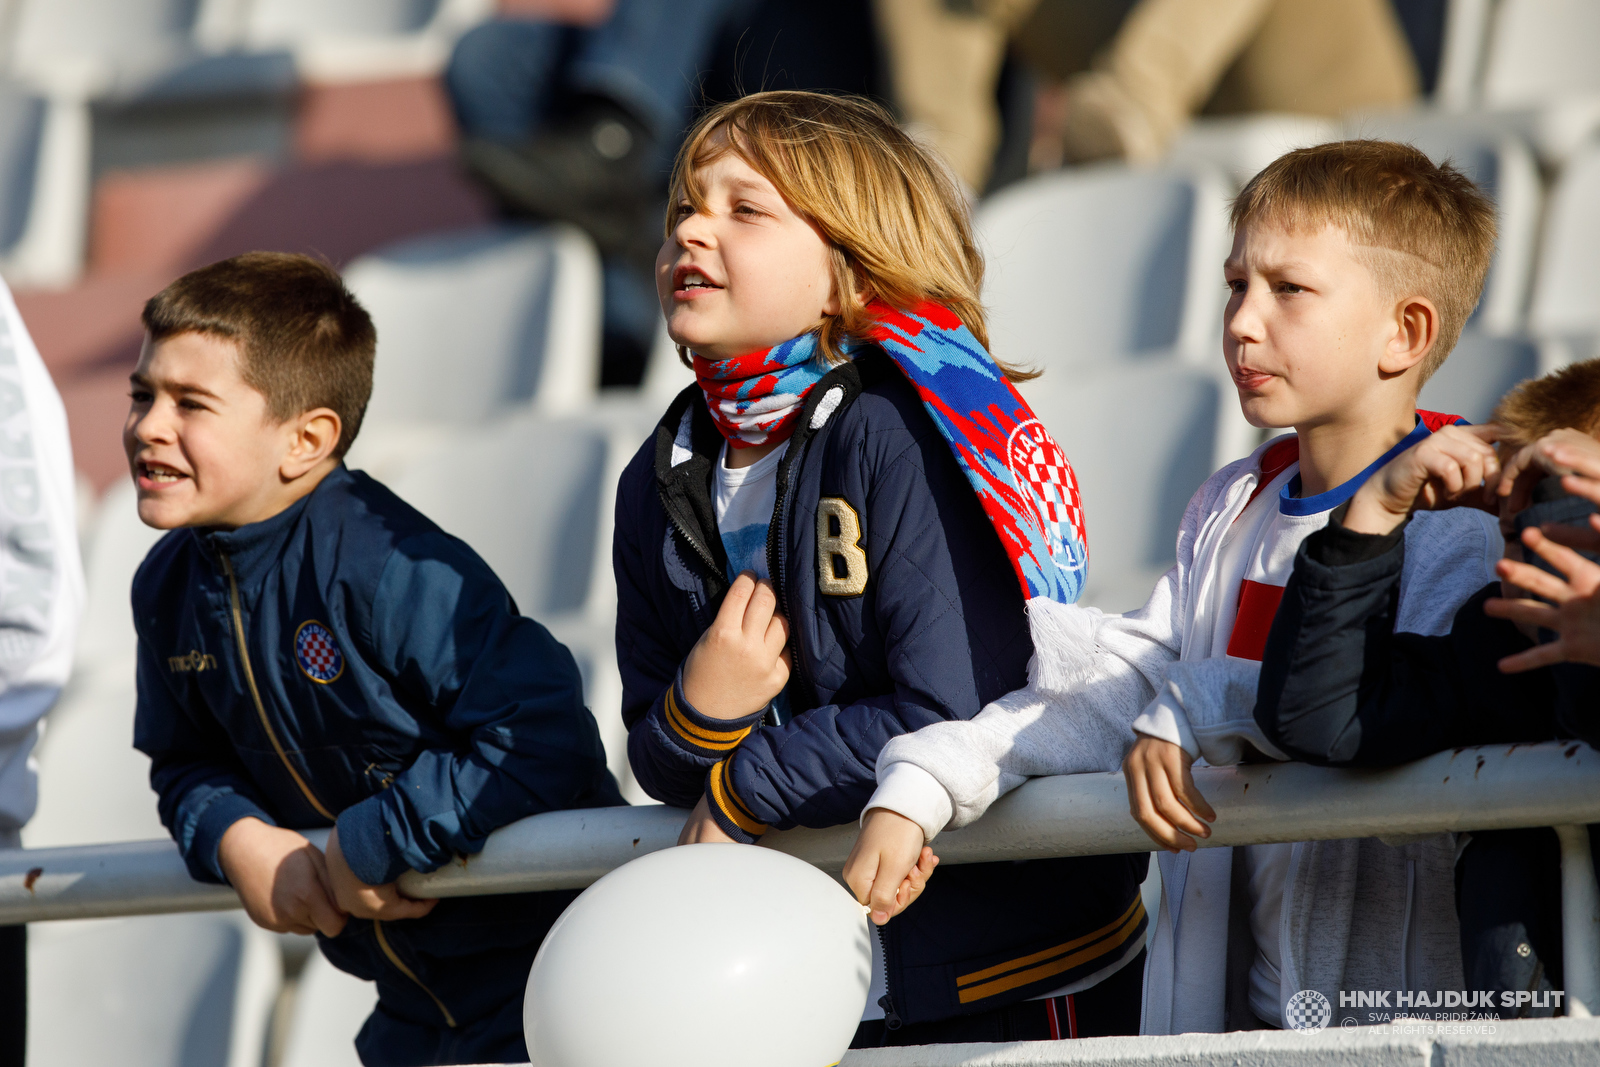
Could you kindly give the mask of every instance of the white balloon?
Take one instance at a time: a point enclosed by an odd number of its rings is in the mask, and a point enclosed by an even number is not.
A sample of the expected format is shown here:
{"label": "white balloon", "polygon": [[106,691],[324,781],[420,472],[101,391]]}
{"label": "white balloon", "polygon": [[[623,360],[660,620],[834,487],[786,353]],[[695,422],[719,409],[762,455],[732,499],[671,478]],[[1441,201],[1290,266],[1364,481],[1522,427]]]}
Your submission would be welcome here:
{"label": "white balloon", "polygon": [[532,1067],[829,1067],[839,1062],[857,1027],[870,985],[871,938],[863,909],[840,885],[811,865],[772,849],[724,844],[697,844],[666,849],[635,860],[605,875],[576,899],[549,932],[532,966],[524,1004],[525,1035]]}

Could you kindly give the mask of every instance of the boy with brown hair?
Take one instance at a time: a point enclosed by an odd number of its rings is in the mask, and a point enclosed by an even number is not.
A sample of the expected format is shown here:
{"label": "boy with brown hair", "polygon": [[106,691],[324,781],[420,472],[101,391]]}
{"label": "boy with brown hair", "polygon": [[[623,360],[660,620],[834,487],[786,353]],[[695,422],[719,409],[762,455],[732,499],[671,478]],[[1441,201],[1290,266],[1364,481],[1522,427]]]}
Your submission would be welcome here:
{"label": "boy with brown hair", "polygon": [[[1335,1005],[1341,988],[1460,988],[1450,901],[1451,843],[1442,836],[1396,849],[1374,839],[1194,850],[1213,814],[1193,785],[1189,765],[1284,757],[1250,718],[1263,644],[1300,543],[1387,461],[1456,418],[1414,410],[1420,386],[1443,361],[1477,302],[1494,244],[1494,207],[1465,177],[1404,144],[1354,140],[1291,151],[1254,178],[1235,201],[1223,351],[1246,417],[1254,426],[1295,428],[1213,475],[1192,498],[1178,535],[1176,562],[1141,610],[1117,616],[1074,606],[1061,614],[1058,637],[1037,643],[1027,687],[995,701],[969,722],[937,723],[890,742],[877,763],[878,785],[844,876],[882,923],[914,897],[910,867],[938,831],[967,824],[1028,776],[1112,770],[1124,762],[1134,816],[1160,846],[1163,899],[1146,967],[1142,1032],[1159,1034],[1287,1026],[1284,1006],[1299,989],[1318,990]],[[1399,625],[1421,633],[1438,632],[1491,571],[1500,542],[1487,515],[1460,511],[1425,516],[1417,531],[1430,547],[1410,560]]]}
{"label": "boy with brown hair", "polygon": [[[1448,428],[1391,461],[1301,547],[1264,655],[1255,719],[1275,745],[1294,758],[1322,765],[1392,766],[1447,749],[1486,744],[1576,738],[1600,743],[1600,653],[1593,640],[1600,542],[1600,440],[1600,360],[1592,360],[1519,385],[1497,407],[1494,424],[1470,429]],[[1465,834],[1455,873],[1467,989],[1493,991],[1494,1011],[1515,1016],[1549,1016],[1561,1010],[1560,848],[1549,828]],[[1486,498],[1498,507],[1506,545],[1498,582],[1486,583],[1456,614],[1448,633],[1434,637],[1393,631],[1393,605],[1406,564],[1406,529],[1430,509],[1482,504]],[[1526,598],[1531,594],[1547,597],[1556,607]],[[1539,567],[1521,562],[1531,549]]]}
{"label": "boy with brown hair", "polygon": [[[145,342],[135,371],[124,441],[143,522],[171,532],[152,549],[134,579],[133,602],[139,654],[135,746],[149,755],[161,815],[195,879],[233,885],[254,922],[272,931],[313,934],[333,964],[377,985],[378,1005],[355,1042],[368,1066],[523,1061],[522,1004],[527,972],[544,935],[574,893],[539,893],[440,901],[407,899],[395,883],[405,869],[428,871],[481,848],[490,831],[543,810],[620,804],[572,657],[540,624],[522,616],[484,561],[374,480],[343,465],[370,396],[376,338],[372,322],[330,267],[306,256],[253,252],[191,272],[152,298],[144,307]],[[325,855],[296,831],[331,826]]]}

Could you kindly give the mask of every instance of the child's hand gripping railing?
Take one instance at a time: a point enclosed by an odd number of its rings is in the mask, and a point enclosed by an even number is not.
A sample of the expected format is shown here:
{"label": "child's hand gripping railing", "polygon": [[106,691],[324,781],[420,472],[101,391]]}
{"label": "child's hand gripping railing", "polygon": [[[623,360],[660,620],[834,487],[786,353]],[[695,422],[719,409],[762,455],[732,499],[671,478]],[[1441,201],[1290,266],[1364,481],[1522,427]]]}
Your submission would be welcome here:
{"label": "child's hand gripping railing", "polygon": [[[1195,768],[1195,781],[1219,814],[1207,846],[1548,826],[1556,827],[1562,846],[1566,1004],[1571,1015],[1600,1014],[1600,907],[1585,824],[1600,822],[1600,753],[1578,742],[1462,749],[1382,771],[1319,768],[1295,763]],[[686,813],[658,806],[553,812],[524,819],[491,835],[481,853],[427,874],[408,873],[400,879],[404,891],[417,898],[583,887],[624,862],[674,843]],[[0,851],[0,924],[237,907],[232,890],[191,881],[170,840],[109,845]],[[1130,817],[1120,772],[1036,779],[1000,800],[978,824],[939,836],[937,849],[944,864],[1145,851],[1152,844]],[[834,872],[841,868],[856,834],[851,826],[769,833],[763,842]],[[319,845],[327,832],[307,832]]]}

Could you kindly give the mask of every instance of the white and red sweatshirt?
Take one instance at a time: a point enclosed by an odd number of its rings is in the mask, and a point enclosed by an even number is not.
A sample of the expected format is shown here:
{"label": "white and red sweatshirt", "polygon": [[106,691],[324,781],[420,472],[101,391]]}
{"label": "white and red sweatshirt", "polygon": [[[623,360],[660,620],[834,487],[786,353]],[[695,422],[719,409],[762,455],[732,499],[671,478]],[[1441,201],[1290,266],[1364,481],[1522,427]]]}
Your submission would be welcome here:
{"label": "white and red sweatshirt", "polygon": [[[1142,609],[1117,616],[1078,606],[1047,606],[1048,618],[1033,620],[1036,648],[1027,686],[992,703],[972,720],[937,723],[889,742],[877,761],[879,788],[867,806],[889,808],[919,823],[928,838],[975,821],[997,798],[1033,776],[1117,770],[1138,733],[1166,739],[1211,764],[1236,763],[1252,748],[1272,758],[1285,758],[1258,729],[1252,716],[1262,650],[1298,546],[1381,465],[1453,418],[1420,412],[1416,430],[1361,474],[1317,498],[1298,498],[1298,440],[1281,436],[1210,477],[1188,505],[1177,539],[1177,564],[1161,578]],[[1250,1006],[1280,1026],[1282,1002],[1299,989],[1318,989],[1334,1003],[1340,989],[1460,988],[1461,970],[1453,904],[1453,842],[1448,834],[1396,848],[1369,839],[1296,844],[1246,855],[1258,952]],[[1159,854],[1164,895],[1147,962],[1143,1032],[1152,1034],[1223,1030],[1231,848],[1212,848],[1175,856]],[[1456,609],[1491,579],[1503,546],[1496,522],[1482,511],[1460,509],[1417,515],[1406,530],[1409,550],[1401,587],[1398,628],[1424,634],[1446,633]],[[1266,1014],[1261,985],[1276,971],[1279,1011]]]}

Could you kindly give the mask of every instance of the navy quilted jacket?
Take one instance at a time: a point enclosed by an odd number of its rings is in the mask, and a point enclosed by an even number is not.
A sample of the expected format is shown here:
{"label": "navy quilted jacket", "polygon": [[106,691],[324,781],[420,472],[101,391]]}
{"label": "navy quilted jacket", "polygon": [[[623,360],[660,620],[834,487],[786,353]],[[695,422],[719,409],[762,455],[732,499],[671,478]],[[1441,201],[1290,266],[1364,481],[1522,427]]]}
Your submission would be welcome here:
{"label": "navy quilted jacket", "polygon": [[[751,842],[768,829],[855,823],[874,789],[877,754],[890,739],[936,721],[971,718],[987,703],[1024,684],[1032,649],[1023,598],[996,535],[938,430],[897,368],[876,350],[833,370],[813,388],[778,473],[778,499],[768,545],[769,569],[791,627],[793,662],[786,719],[776,705],[740,721],[700,715],[683,696],[678,670],[726,593],[726,564],[709,488],[723,442],[696,386],[681,393],[624,473],[618,491],[614,559],[619,597],[617,640],[632,769],[646,792],[667,803],[690,808],[705,794],[718,824],[736,839]],[[892,1017],[917,1022],[986,1010],[1065,985],[1121,956],[1145,928],[1137,898],[1148,857],[1142,855],[943,867],[918,904],[884,928]]]}

